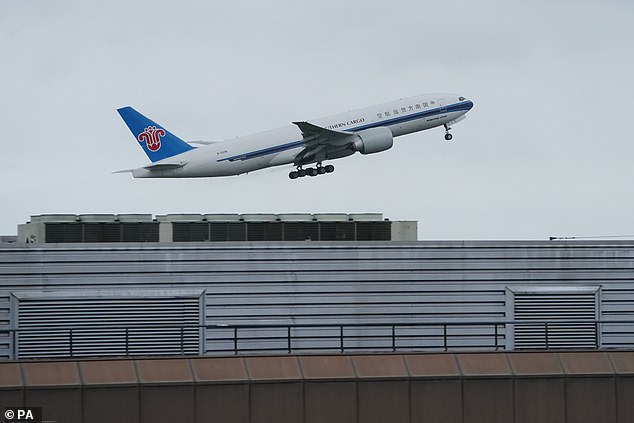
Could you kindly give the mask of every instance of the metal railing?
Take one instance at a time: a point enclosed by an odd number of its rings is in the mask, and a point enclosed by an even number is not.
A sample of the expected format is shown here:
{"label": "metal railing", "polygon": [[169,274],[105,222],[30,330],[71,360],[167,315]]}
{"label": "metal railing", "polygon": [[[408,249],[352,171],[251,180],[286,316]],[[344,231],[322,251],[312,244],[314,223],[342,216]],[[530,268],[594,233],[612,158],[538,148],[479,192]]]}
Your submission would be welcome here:
{"label": "metal railing", "polygon": [[6,358],[51,357],[79,357],[153,355],[214,355],[268,353],[330,352],[338,353],[366,351],[442,351],[471,349],[495,351],[509,349],[522,349],[601,348],[602,333],[610,326],[612,333],[620,333],[623,338],[631,338],[629,348],[634,347],[634,321],[599,321],[577,320],[571,321],[488,321],[403,323],[291,324],[248,324],[232,325],[226,324],[177,326],[161,325],[35,327],[0,330],[0,338],[8,339],[9,350]]}

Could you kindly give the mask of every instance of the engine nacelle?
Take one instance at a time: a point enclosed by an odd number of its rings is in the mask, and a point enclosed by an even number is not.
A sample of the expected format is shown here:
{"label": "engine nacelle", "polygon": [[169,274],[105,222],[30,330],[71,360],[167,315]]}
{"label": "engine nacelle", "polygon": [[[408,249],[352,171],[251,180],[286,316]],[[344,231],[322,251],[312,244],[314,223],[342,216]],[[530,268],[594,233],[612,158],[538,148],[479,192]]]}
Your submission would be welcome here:
{"label": "engine nacelle", "polygon": [[372,154],[390,149],[393,145],[393,136],[391,130],[385,127],[379,127],[377,128],[373,128],[360,131],[356,133],[357,138],[353,143],[354,151],[358,151],[363,154]]}

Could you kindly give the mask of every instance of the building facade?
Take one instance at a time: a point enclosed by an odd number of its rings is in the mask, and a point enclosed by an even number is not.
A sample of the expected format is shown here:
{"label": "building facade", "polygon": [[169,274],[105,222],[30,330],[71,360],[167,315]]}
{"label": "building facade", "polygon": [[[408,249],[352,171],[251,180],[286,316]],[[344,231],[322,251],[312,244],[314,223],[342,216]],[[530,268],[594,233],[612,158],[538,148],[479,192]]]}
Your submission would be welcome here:
{"label": "building facade", "polygon": [[5,244],[0,246],[0,358],[179,354],[208,355],[255,351],[286,352],[316,351],[505,350],[540,348],[634,348],[634,241],[410,241],[327,241],[267,242],[153,242]]}

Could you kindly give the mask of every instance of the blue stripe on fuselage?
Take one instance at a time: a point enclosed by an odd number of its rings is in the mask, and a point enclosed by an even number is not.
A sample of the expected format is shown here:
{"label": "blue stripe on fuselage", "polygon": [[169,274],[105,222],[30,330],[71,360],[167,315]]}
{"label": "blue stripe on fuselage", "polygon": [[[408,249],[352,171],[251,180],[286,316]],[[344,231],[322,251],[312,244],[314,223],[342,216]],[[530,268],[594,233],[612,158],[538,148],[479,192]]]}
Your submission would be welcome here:
{"label": "blue stripe on fuselage", "polygon": [[[381,121],[369,124],[343,130],[345,132],[354,132],[367,129],[384,126],[390,126],[403,123],[422,118],[433,116],[438,114],[461,111],[468,111],[474,106],[470,100],[465,102],[453,104],[445,107],[437,108],[408,115]],[[225,161],[247,160],[296,148],[303,146],[303,140],[300,140],[246,153],[218,160],[218,162]]]}
{"label": "blue stripe on fuselage", "polygon": [[298,147],[301,147],[303,144],[303,140],[300,140],[276,146],[250,152],[226,158],[218,160],[218,162],[227,160],[229,161],[246,160],[262,156],[284,151]]}

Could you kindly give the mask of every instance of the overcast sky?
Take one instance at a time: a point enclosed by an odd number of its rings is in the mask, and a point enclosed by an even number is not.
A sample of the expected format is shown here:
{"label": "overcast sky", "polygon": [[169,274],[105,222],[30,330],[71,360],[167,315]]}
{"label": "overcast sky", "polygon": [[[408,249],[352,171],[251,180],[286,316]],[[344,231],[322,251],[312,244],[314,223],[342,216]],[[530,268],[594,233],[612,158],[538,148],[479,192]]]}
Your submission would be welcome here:
{"label": "overcast sky", "polygon": [[[634,235],[634,138],[632,134],[634,1],[615,1],[330,1],[215,2],[200,0],[164,1],[64,1],[0,0],[0,158],[0,234],[11,234],[32,215],[55,213],[185,213],[380,212],[392,220],[418,220],[420,239],[544,239],[551,235]],[[476,105],[453,130],[453,142],[444,142],[442,127],[398,138],[390,151],[368,156],[357,155],[332,162],[337,168],[333,174],[290,181],[290,165],[230,178],[146,180],[111,172],[145,165],[149,161],[115,110],[130,104],[185,140],[222,140],[413,95],[446,91],[471,98]]]}

